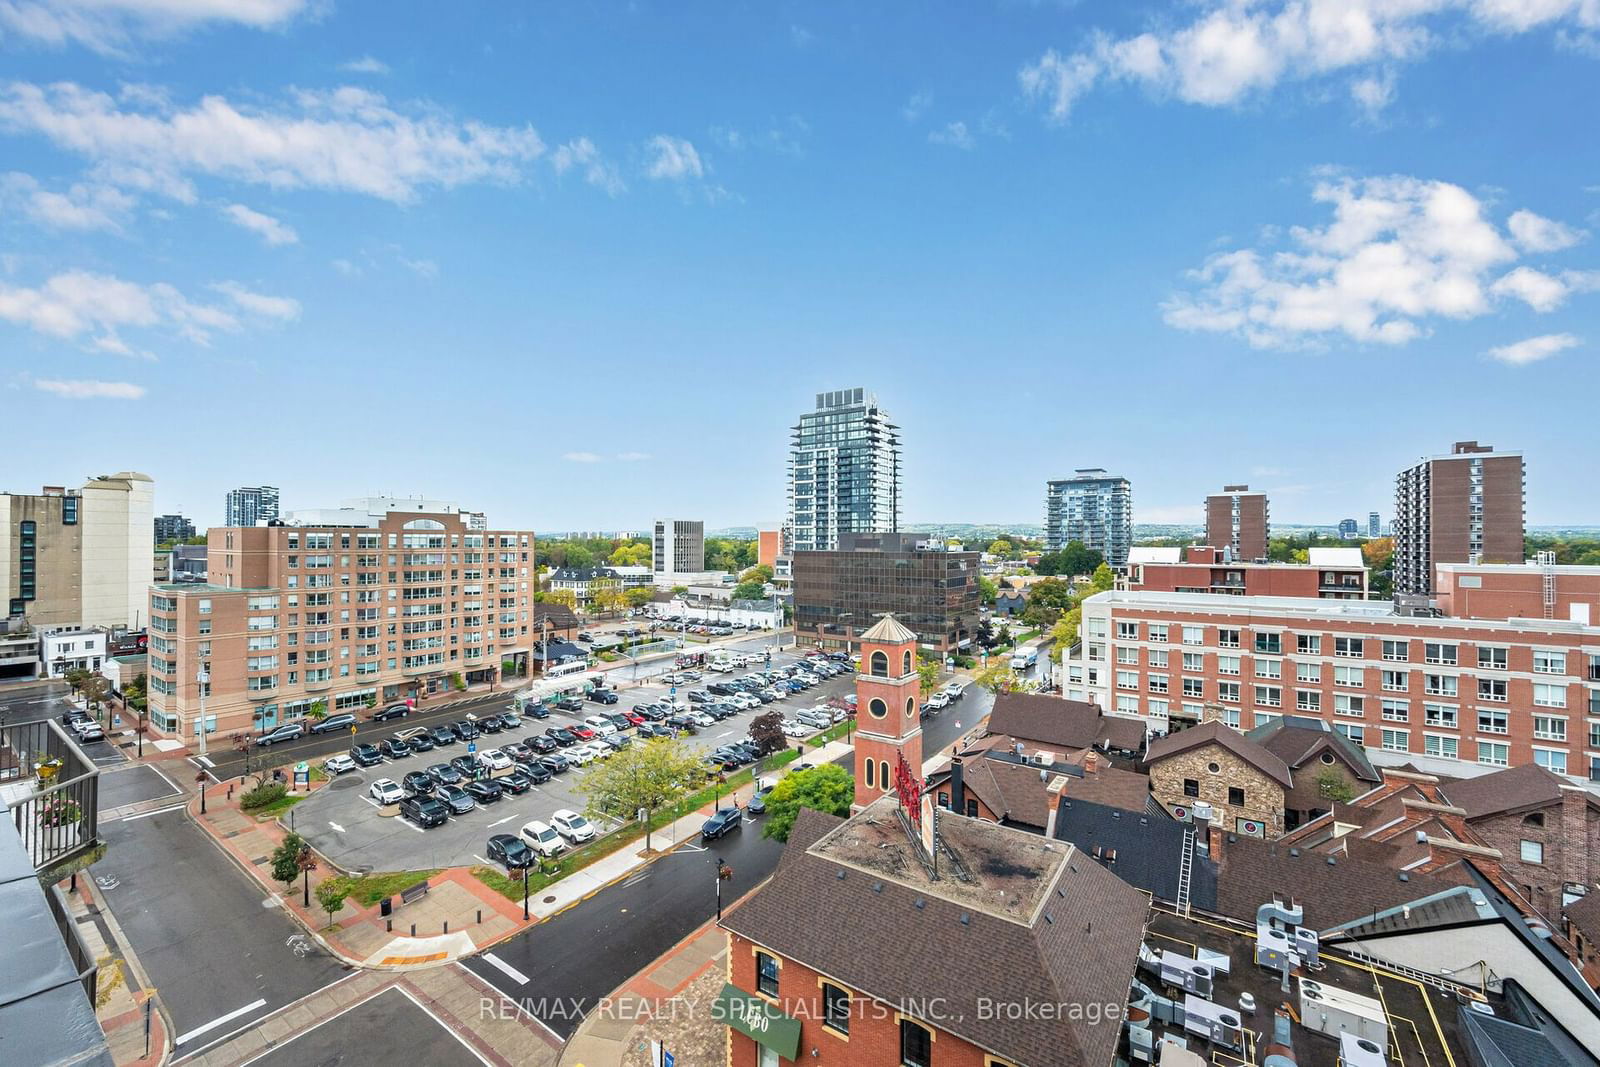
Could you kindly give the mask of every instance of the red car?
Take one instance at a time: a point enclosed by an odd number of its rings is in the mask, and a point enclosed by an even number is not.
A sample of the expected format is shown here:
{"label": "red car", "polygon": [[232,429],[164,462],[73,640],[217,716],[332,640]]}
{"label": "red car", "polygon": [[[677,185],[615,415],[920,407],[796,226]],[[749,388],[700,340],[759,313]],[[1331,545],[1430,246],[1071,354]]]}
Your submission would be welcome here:
{"label": "red car", "polygon": [[630,710],[622,713],[632,725],[636,727],[642,725],[647,721],[645,717],[633,710]]}
{"label": "red car", "polygon": [[568,731],[577,736],[580,740],[587,741],[593,740],[597,735],[593,729],[587,726],[580,724],[576,724],[565,727]]}

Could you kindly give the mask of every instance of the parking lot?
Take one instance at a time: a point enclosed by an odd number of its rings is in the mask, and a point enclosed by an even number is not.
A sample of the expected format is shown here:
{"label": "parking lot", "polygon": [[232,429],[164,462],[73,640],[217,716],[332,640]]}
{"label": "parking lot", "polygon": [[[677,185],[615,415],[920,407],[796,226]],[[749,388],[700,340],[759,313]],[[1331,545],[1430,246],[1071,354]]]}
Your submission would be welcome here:
{"label": "parking lot", "polygon": [[[384,815],[368,794],[369,785],[381,777],[401,781],[405,774],[467,754],[467,746],[460,743],[367,768],[347,772],[297,805],[290,813],[294,829],[339,867],[357,871],[414,870],[487,863],[486,842],[492,833],[515,833],[530,819],[546,821],[560,808],[583,812],[587,801],[577,788],[585,768],[576,767],[520,795],[508,795],[493,803],[450,818],[447,824],[425,830],[400,817]],[[847,672],[804,691],[730,717],[684,740],[695,750],[708,752],[718,745],[747,736],[752,719],[766,711],[777,710],[788,714],[854,691],[854,675]],[[669,697],[668,685],[652,684],[626,690],[619,704],[607,706],[586,701],[582,712],[552,710],[549,719],[537,720],[524,716],[521,728],[478,738],[478,751],[545,732],[546,727],[572,725],[597,712],[615,712]],[[740,678],[764,667],[759,662],[731,674],[704,673],[703,679],[678,688],[677,699],[685,702],[687,693],[723,679]],[[795,662],[799,657],[786,652],[773,655],[772,667]],[[364,740],[377,741],[380,735],[372,729]]]}

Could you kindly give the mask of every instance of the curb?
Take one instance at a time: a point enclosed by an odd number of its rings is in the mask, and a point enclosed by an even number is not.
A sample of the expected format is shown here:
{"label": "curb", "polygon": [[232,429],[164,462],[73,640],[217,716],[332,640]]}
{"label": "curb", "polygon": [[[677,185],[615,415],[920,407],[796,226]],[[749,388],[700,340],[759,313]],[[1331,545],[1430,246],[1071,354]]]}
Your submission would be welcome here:
{"label": "curb", "polygon": [[139,961],[132,946],[92,877],[87,877],[80,882],[97,912],[104,920],[115,941],[124,961],[132,972],[149,999],[154,1001],[156,1009],[160,1016],[162,1045],[161,1052],[154,1067],[164,1067],[170,1060],[175,1050],[172,1040],[175,1030],[163,999]]}

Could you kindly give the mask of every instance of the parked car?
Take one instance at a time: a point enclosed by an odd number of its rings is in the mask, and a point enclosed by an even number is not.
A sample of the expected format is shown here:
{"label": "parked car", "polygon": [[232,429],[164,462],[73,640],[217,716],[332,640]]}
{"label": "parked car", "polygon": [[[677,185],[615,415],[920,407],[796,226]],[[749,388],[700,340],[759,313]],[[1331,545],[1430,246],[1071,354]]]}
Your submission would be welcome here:
{"label": "parked car", "polygon": [[520,870],[532,866],[535,861],[535,853],[528,843],[517,836],[509,834],[495,834],[490,837],[487,846],[487,856],[492,861],[500,862],[507,870]]}
{"label": "parked car", "polygon": [[363,767],[377,766],[383,762],[383,755],[376,744],[361,743],[353,746],[350,751],[351,758],[359,765]]}
{"label": "parked car", "polygon": [[559,746],[557,741],[554,737],[547,735],[534,735],[526,739],[525,747],[534,753],[541,754],[547,754],[555,751]]}
{"label": "parked car", "polygon": [[738,807],[720,809],[703,824],[701,832],[702,841],[710,841],[740,828],[743,820],[743,814]]}
{"label": "parked car", "polygon": [[576,724],[567,728],[571,734],[581,741],[589,741],[594,739],[597,735],[595,729],[585,724]]}
{"label": "parked car", "polygon": [[311,727],[311,733],[316,734],[322,734],[340,730],[347,730],[352,726],[356,725],[357,721],[355,715],[346,713],[327,716]]}
{"label": "parked car", "polygon": [[569,809],[559,809],[552,815],[551,824],[556,831],[570,843],[574,844],[591,840],[595,837],[595,828],[584,816]]}
{"label": "parked car", "polygon": [[559,747],[568,747],[577,743],[581,739],[571,729],[564,727],[551,727],[546,730],[546,735],[553,739]]}
{"label": "parked car", "polygon": [[464,814],[472,811],[476,804],[472,796],[465,789],[458,785],[444,784],[437,787],[435,795],[449,810],[451,814]]}
{"label": "parked car", "polygon": [[599,715],[591,715],[584,720],[584,725],[588,727],[597,735],[602,736],[617,732],[617,726],[606,717]]}
{"label": "parked car", "polygon": [[524,743],[516,741],[505,742],[500,746],[501,750],[514,761],[525,760],[530,755],[530,751]]}
{"label": "parked car", "polygon": [[607,689],[594,689],[587,695],[590,701],[606,705],[615,705],[618,701],[618,696],[614,691]]}
{"label": "parked car", "polygon": [[382,756],[387,759],[392,760],[407,758],[412,755],[412,747],[405,741],[389,738],[381,740],[376,746]]}
{"label": "parked car", "polygon": [[369,786],[368,795],[380,804],[384,805],[400,803],[406,796],[405,791],[401,785],[392,779],[386,777],[377,779]]}
{"label": "parked car", "polygon": [[410,710],[409,704],[401,703],[396,703],[374,712],[371,717],[371,721],[385,721],[408,717]]}
{"label": "parked car", "polygon": [[474,724],[482,734],[496,734],[503,730],[504,726],[499,716],[495,714],[475,720]]}
{"label": "parked car", "polygon": [[773,787],[763,782],[758,782],[756,789],[747,805],[746,811],[751,815],[760,815],[766,813],[766,801]]}
{"label": "parked car", "polygon": [[496,748],[480,751],[477,755],[478,762],[492,771],[501,771],[510,769],[514,763],[511,757],[501,750]]}
{"label": "parked car", "polygon": [[94,720],[85,718],[72,721],[71,728],[79,741],[86,742],[104,740],[105,734],[102,726]]}
{"label": "parked car", "polygon": [[632,729],[636,724],[624,713],[616,712],[606,714],[605,718],[620,732]]}
{"label": "parked car", "polygon": [[324,771],[331,776],[336,777],[340,775],[357,769],[357,765],[354,759],[346,754],[338,754],[329,757],[323,764]]}
{"label": "parked car", "polygon": [[564,755],[558,752],[541,756],[537,762],[551,771],[553,775],[564,773],[573,765]]}
{"label": "parked car", "polygon": [[281,725],[257,738],[255,742],[257,746],[268,746],[280,742],[300,738],[304,733],[304,727],[299,723],[290,723]]}
{"label": "parked car", "polygon": [[548,719],[550,710],[541,703],[535,702],[529,704],[524,707],[523,713],[529,717],[535,719]]}
{"label": "parked car", "polygon": [[949,695],[942,691],[932,693],[926,702],[926,706],[937,710],[945,708],[949,706],[951,702]]}
{"label": "parked car", "polygon": [[477,803],[485,805],[497,802],[503,795],[503,791],[495,782],[483,780],[466,783],[463,788]]}
{"label": "parked car", "polygon": [[583,702],[573,697],[565,697],[555,702],[554,707],[560,710],[572,712],[581,712],[584,707]]}
{"label": "parked car", "polygon": [[560,834],[548,824],[539,820],[530,820],[520,830],[521,837],[529,846],[543,856],[554,856],[565,850],[566,845]]}
{"label": "parked car", "polygon": [[815,732],[814,728],[794,718],[787,718],[782,721],[781,727],[785,736],[793,738],[804,738]]}
{"label": "parked car", "polygon": [[619,750],[631,746],[631,739],[626,735],[619,733],[615,733],[601,738],[602,742],[613,750]]}
{"label": "parked car", "polygon": [[528,787],[545,784],[553,779],[553,772],[541,761],[534,758],[518,765],[517,771],[498,780],[503,784],[512,779],[519,778],[526,782]]}
{"label": "parked car", "polygon": [[571,763],[580,766],[585,766],[594,761],[599,755],[591,748],[588,742],[574,746],[568,749],[565,754]]}
{"label": "parked car", "polygon": [[436,787],[451,786],[459,786],[464,779],[459,770],[447,763],[438,763],[427,767],[427,774],[436,782]]}
{"label": "parked car", "polygon": [[449,728],[457,739],[461,741],[471,741],[477,739],[481,734],[474,723],[463,720],[450,723]]}
{"label": "parked car", "polygon": [[646,717],[636,711],[632,710],[622,713],[622,716],[631,726],[636,727],[643,725],[648,721]]}
{"label": "parked car", "polygon": [[431,794],[436,784],[431,776],[425,771],[413,771],[406,774],[402,780],[402,785],[412,796],[425,796]]}
{"label": "parked car", "polygon": [[415,825],[425,829],[441,825],[448,821],[449,810],[443,802],[431,796],[419,795],[400,802],[400,815]]}
{"label": "parked car", "polygon": [[702,727],[709,727],[714,725],[718,721],[710,715],[704,712],[694,712],[688,714],[687,718],[696,725]]}

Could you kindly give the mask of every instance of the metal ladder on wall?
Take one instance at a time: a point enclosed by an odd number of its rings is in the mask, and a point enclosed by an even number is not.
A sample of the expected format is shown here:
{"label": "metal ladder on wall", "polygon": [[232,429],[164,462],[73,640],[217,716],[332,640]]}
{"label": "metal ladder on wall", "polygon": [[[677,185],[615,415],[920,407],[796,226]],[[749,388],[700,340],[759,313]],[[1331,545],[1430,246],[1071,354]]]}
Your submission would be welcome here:
{"label": "metal ladder on wall", "polygon": [[1543,614],[1545,619],[1553,619],[1556,601],[1555,551],[1547,550],[1538,553],[1537,560],[1542,570],[1542,592]]}
{"label": "metal ladder on wall", "polygon": [[1179,869],[1179,883],[1175,908],[1178,913],[1185,916],[1190,915],[1190,888],[1195,846],[1195,832],[1189,828],[1185,834]]}

